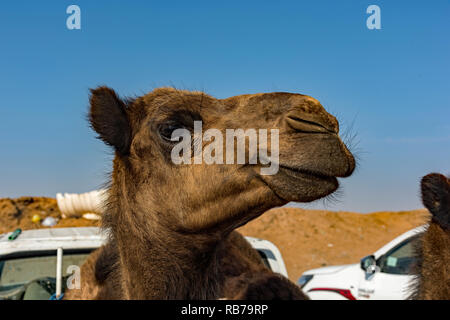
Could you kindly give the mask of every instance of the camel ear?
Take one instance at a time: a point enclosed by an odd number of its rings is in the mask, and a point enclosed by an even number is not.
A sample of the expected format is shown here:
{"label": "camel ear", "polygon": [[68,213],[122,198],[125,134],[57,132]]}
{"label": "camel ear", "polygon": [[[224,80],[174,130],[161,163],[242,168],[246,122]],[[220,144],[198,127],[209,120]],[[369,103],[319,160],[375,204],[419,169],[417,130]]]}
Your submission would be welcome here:
{"label": "camel ear", "polygon": [[450,180],[443,175],[435,173],[422,177],[421,185],[422,199],[424,205],[432,213],[432,220],[440,225],[441,227],[450,228]]}
{"label": "camel ear", "polygon": [[91,89],[90,102],[89,120],[92,127],[99,135],[100,140],[101,139],[107,144],[114,147],[117,152],[123,155],[128,154],[130,146],[131,131],[126,110],[126,105],[116,94],[114,90],[103,86],[95,89]]}

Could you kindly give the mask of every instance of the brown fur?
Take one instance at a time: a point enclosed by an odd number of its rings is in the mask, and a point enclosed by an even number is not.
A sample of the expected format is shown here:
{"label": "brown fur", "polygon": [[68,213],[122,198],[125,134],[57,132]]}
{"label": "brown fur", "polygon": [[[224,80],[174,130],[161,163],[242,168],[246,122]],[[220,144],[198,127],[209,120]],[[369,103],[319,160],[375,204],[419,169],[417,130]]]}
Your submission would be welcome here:
{"label": "brown fur", "polygon": [[432,215],[428,229],[421,236],[417,249],[418,268],[416,278],[413,284],[413,290],[412,299],[437,300],[450,300],[450,179],[440,174],[429,174],[422,179],[421,185],[423,202]]}
{"label": "brown fur", "polygon": [[[305,298],[298,286],[267,269],[256,252],[244,238],[233,230],[262,214],[269,209],[293,201],[308,202],[328,195],[338,188],[337,177],[348,177],[355,168],[355,160],[338,136],[338,122],[313,98],[299,94],[275,93],[245,95],[219,100],[200,92],[181,91],[171,88],[161,88],[136,99],[123,101],[109,88],[101,87],[91,91],[90,123],[104,142],[114,147],[115,151],[108,209],[102,223],[111,233],[110,243],[96,252],[82,268],[82,285],[90,281],[101,288],[79,293],[68,292],[66,298],[99,299],[105,298],[128,299],[205,299],[232,298],[250,299],[277,298]],[[260,175],[261,164],[206,164],[176,165],[171,162],[170,154],[173,144],[163,137],[180,126],[191,130],[195,119],[203,121],[203,129],[216,128],[225,133],[225,129],[279,129],[280,170],[273,176]]]}

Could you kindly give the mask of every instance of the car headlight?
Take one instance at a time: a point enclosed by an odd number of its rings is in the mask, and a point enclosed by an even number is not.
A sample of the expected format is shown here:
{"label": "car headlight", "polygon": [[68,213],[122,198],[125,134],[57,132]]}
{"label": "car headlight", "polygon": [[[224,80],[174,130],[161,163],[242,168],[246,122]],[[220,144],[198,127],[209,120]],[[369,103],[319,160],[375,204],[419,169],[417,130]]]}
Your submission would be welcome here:
{"label": "car headlight", "polygon": [[302,289],[313,277],[313,275],[303,275],[298,279],[297,283]]}

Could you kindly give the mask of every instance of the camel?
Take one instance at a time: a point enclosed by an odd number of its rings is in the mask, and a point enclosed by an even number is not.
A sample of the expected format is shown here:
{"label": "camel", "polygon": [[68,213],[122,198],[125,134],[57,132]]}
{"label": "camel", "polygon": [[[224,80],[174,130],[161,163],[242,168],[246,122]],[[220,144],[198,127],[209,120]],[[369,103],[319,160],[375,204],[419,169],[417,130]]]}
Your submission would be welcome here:
{"label": "camel", "polygon": [[418,263],[415,278],[412,284],[412,290],[411,299],[428,300],[450,300],[450,179],[441,174],[433,173],[422,178],[421,185],[422,202],[432,215],[427,230],[420,236],[416,250]]}
{"label": "camel", "polygon": [[[89,118],[92,127],[103,141],[115,150],[107,209],[102,219],[102,226],[109,231],[110,239],[106,245],[93,252],[81,268],[81,290],[67,290],[65,299],[307,299],[297,285],[266,268],[258,254],[235,229],[256,218],[271,208],[283,205],[291,201],[308,202],[327,196],[339,188],[338,177],[349,177],[355,169],[355,159],[340,138],[338,121],[315,99],[305,95],[281,92],[240,95],[224,99],[217,99],[203,92],[180,90],[172,88],[158,88],[147,94],[133,99],[122,99],[109,87],[100,87],[91,90]],[[261,175],[260,169],[268,165],[260,161],[255,164],[174,164],[171,160],[172,136],[177,128],[192,130],[194,121],[202,121],[203,129],[216,128],[223,132],[228,128],[279,129],[279,171],[272,175]]]}

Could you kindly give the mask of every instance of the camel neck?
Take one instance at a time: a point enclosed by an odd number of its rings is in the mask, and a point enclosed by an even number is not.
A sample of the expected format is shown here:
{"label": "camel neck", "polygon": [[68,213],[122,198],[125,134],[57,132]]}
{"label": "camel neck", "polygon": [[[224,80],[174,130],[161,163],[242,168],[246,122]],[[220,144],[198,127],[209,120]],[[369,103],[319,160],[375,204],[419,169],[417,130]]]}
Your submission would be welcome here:
{"label": "camel neck", "polygon": [[[211,235],[190,235],[177,233],[161,226],[155,226],[151,229],[139,230],[138,226],[122,221],[122,223],[113,227],[113,235],[118,247],[122,280],[127,298],[132,299],[214,299],[218,298],[221,275],[217,274],[218,266],[217,258],[224,240],[212,240]],[[128,213],[127,216],[136,215],[136,213]],[[197,285],[202,282],[202,286]]]}
{"label": "camel neck", "polygon": [[[450,246],[450,230],[443,228],[437,224],[432,222],[422,238],[421,251],[421,263],[420,290],[422,299],[432,299],[434,300],[447,299],[450,293],[450,285],[447,283],[442,283],[442,279],[448,278],[448,267],[450,264],[450,255],[445,254]],[[440,283],[443,285],[436,285]]]}

